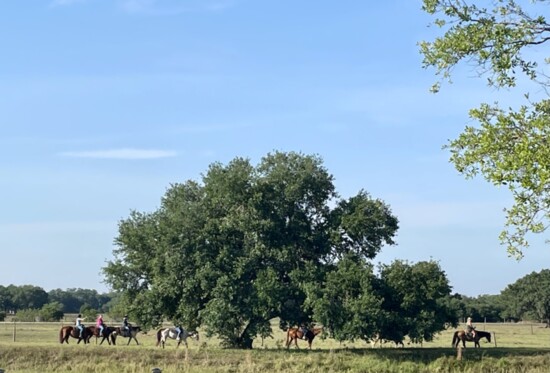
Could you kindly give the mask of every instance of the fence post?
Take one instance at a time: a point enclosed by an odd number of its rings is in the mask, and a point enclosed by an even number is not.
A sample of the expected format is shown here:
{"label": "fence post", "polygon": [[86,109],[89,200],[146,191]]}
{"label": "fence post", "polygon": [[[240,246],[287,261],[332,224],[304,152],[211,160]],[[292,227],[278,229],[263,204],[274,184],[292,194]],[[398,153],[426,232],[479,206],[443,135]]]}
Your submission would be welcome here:
{"label": "fence post", "polygon": [[16,342],[16,322],[17,321],[13,320],[13,342]]}
{"label": "fence post", "polygon": [[457,360],[462,360],[463,351],[462,350],[462,346],[460,345],[458,345],[457,350]]}
{"label": "fence post", "polygon": [[494,337],[494,341],[495,347],[497,347],[497,343],[496,332],[493,332]]}

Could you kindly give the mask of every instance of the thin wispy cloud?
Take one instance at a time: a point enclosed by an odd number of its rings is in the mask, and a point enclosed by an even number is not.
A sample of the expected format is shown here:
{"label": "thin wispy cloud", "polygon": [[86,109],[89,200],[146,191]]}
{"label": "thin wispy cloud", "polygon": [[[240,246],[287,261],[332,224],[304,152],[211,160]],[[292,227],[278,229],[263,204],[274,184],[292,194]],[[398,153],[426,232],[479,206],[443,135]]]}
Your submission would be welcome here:
{"label": "thin wispy cloud", "polygon": [[174,133],[202,133],[212,133],[229,132],[242,130],[247,129],[253,126],[244,122],[240,124],[216,124],[194,125],[188,125],[176,126],[172,128]]}
{"label": "thin wispy cloud", "polygon": [[158,150],[150,149],[141,149],[124,148],[120,149],[101,150],[91,151],[65,152],[59,154],[66,157],[84,158],[107,159],[139,160],[148,159],[158,159],[163,158],[174,157],[178,154],[173,151]]}
{"label": "thin wispy cloud", "polygon": [[[174,15],[189,12],[213,11],[211,12],[222,11],[235,5],[235,0],[149,0],[114,0],[115,6],[128,13],[150,15]],[[53,7],[67,6],[86,2],[90,0],[52,0],[49,5]]]}
{"label": "thin wispy cloud", "polygon": [[87,0],[54,0],[50,2],[50,6],[52,7],[67,6],[79,3],[83,3]]}
{"label": "thin wispy cloud", "polygon": [[188,12],[213,11],[221,11],[234,5],[234,0],[188,0],[184,1],[178,0],[119,0],[118,5],[122,10],[129,13],[151,15],[175,15]]}

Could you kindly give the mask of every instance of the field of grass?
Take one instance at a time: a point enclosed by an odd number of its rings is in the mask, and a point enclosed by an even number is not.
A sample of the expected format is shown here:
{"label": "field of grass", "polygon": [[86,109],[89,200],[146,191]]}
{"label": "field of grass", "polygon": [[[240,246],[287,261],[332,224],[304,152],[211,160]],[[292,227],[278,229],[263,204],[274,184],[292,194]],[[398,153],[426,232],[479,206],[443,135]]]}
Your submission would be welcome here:
{"label": "field of grass", "polygon": [[307,342],[299,341],[300,349],[291,348],[288,352],[284,347],[285,334],[280,330],[271,338],[256,342],[252,351],[220,349],[218,340],[201,335],[200,341],[189,340],[189,352],[180,347],[176,350],[174,341],[169,341],[165,350],[155,347],[156,339],[153,331],[138,336],[141,345],[126,345],[127,339],[117,339],[117,346],[100,345],[76,345],[76,339],[71,339],[69,345],[60,345],[57,337],[61,323],[16,323],[15,342],[13,342],[13,323],[0,323],[0,368],[9,373],[37,372],[150,372],[153,367],[160,367],[164,373],[177,372],[205,373],[210,372],[398,372],[550,372],[550,330],[538,324],[478,324],[478,329],[490,331],[496,336],[497,347],[492,343],[481,342],[482,349],[474,349],[471,343],[464,352],[463,359],[457,361],[457,351],[450,347],[453,330],[444,331],[432,342],[398,348],[387,344],[373,348],[362,341],[340,343],[329,338],[314,339],[312,351],[307,351]]}

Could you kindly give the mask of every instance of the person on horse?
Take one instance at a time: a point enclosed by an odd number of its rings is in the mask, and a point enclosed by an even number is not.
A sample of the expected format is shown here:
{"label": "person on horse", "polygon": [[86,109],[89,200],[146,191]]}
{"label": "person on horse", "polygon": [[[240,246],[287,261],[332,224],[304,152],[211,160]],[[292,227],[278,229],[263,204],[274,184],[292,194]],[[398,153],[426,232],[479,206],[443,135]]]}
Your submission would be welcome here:
{"label": "person on horse", "polygon": [[103,336],[103,332],[105,325],[101,314],[100,314],[97,319],[96,322],[96,327],[99,331],[98,335],[101,337]]}
{"label": "person on horse", "polygon": [[182,326],[179,324],[178,323],[175,327],[175,330],[177,334],[176,336],[176,340],[178,341],[180,340],[180,336],[183,330]]}
{"label": "person on horse", "polygon": [[130,334],[130,329],[131,325],[128,321],[128,317],[126,314],[123,318],[123,329],[125,334],[129,336]]}
{"label": "person on horse", "polygon": [[472,324],[472,320],[470,316],[469,318],[468,316],[466,325],[466,329],[465,331],[467,335],[471,336],[472,339],[474,339],[476,333],[475,328]]}
{"label": "person on horse", "polygon": [[306,324],[305,323],[301,325],[300,329],[302,333],[302,338],[303,340],[307,340],[307,336],[309,332],[309,330]]}
{"label": "person on horse", "polygon": [[78,314],[78,315],[75,321],[75,325],[78,329],[80,334],[79,335],[80,338],[82,338],[82,335],[84,330],[84,326],[82,322],[86,319],[85,317],[83,318],[81,314]]}

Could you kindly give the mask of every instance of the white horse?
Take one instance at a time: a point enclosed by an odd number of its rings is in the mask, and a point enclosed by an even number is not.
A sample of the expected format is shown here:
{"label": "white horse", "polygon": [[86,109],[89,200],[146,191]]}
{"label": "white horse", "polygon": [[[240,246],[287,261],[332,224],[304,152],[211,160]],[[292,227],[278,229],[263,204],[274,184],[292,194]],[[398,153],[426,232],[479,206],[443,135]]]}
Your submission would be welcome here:
{"label": "white horse", "polygon": [[183,342],[186,348],[188,349],[187,338],[193,338],[198,341],[199,339],[199,333],[195,331],[187,331],[183,327],[178,339],[178,333],[175,328],[162,328],[157,331],[157,346],[162,345],[164,349],[165,343],[168,338],[177,340],[176,348]]}

